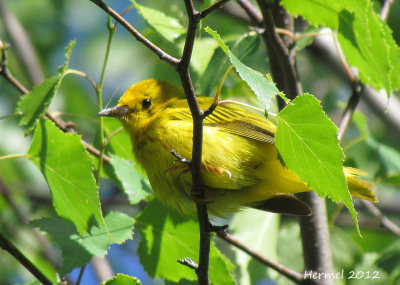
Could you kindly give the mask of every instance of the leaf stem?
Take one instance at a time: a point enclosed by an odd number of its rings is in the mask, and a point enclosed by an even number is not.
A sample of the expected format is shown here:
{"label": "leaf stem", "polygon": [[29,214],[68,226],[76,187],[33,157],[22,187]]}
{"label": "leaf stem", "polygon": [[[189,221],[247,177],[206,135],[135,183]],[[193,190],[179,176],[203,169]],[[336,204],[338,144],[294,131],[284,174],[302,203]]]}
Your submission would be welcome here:
{"label": "leaf stem", "polygon": [[0,161],[3,160],[9,159],[16,158],[26,157],[26,154],[14,154],[12,155],[8,155],[0,157]]}
{"label": "leaf stem", "polygon": [[80,284],[82,280],[83,275],[86,267],[86,263],[85,265],[83,265],[80,269],[79,275],[77,280],[75,284],[76,285],[80,285]]}
{"label": "leaf stem", "polygon": [[95,90],[97,89],[97,85],[95,81],[87,74],[81,71],[73,69],[68,69],[64,74],[64,76],[68,74],[73,74],[86,78],[90,83]]}
{"label": "leaf stem", "polygon": [[[109,56],[112,41],[117,25],[112,25],[111,20],[111,16],[109,16],[107,24],[108,30],[108,37],[105,55],[102,69],[99,82],[97,86],[96,91],[98,104],[100,111],[103,107],[102,98],[102,90],[104,81],[105,73],[106,68]],[[99,124],[100,146],[100,153],[99,157],[98,166],[95,173],[95,178],[98,184],[99,182],[99,178],[103,163],[103,157],[105,153],[106,143],[104,137],[104,121],[102,116],[99,116]]]}

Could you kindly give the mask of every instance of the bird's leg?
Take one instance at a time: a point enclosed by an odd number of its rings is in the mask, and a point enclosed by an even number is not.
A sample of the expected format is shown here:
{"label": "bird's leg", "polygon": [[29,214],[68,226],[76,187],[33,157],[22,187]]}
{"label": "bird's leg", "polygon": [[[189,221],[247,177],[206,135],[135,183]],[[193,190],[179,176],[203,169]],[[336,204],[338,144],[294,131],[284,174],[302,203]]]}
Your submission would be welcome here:
{"label": "bird's leg", "polygon": [[170,151],[171,153],[171,154],[177,158],[179,162],[181,162],[183,164],[190,165],[191,161],[191,160],[186,159],[186,158],[179,154],[178,154],[172,147]]}
{"label": "bird's leg", "polygon": [[211,222],[209,222],[208,227],[208,231],[211,232],[219,233],[220,232],[225,232],[229,227],[229,225],[216,226],[211,224]]}
{"label": "bird's leg", "polygon": [[176,165],[172,166],[166,170],[165,169],[164,174],[170,171],[171,171],[184,168],[189,169],[191,161],[191,160],[186,159],[186,158],[179,154],[172,148],[171,147],[170,153],[181,163],[180,165]]}

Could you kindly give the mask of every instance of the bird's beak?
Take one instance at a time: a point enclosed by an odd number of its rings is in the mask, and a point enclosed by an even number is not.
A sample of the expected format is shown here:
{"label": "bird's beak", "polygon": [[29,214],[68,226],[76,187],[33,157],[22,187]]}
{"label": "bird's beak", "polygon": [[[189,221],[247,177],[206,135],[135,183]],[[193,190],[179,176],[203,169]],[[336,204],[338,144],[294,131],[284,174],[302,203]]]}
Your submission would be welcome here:
{"label": "bird's beak", "polygon": [[114,106],[116,107],[108,108],[104,109],[97,113],[98,116],[105,116],[110,117],[121,118],[127,115],[133,111],[127,107],[129,106]]}

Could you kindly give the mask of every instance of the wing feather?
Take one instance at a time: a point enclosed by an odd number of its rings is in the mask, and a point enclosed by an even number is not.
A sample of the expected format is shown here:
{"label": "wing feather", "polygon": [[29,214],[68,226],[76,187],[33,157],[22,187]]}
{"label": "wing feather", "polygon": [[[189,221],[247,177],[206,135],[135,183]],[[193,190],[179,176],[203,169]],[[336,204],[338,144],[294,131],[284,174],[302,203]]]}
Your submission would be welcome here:
{"label": "wing feather", "polygon": [[[261,116],[256,115],[255,113],[232,103],[217,106],[213,113],[205,118],[204,122],[204,126],[219,128],[222,131],[244,137],[262,143],[273,144],[275,143],[274,138],[276,129],[275,125]],[[186,100],[180,100],[179,104],[174,103],[174,112],[171,119],[182,120],[191,120],[192,118],[188,108]],[[199,104],[202,109],[208,108],[213,103],[213,98],[205,97],[198,97]]]}

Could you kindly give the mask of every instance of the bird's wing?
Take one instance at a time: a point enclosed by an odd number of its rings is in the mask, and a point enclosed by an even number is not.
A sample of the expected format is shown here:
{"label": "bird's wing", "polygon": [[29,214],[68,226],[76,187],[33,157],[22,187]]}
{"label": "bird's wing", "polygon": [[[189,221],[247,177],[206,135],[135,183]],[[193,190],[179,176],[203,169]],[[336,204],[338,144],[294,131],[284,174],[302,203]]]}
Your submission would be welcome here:
{"label": "bird's wing", "polygon": [[[261,116],[259,116],[248,110],[238,105],[231,103],[218,105],[211,115],[207,116],[204,121],[204,126],[209,127],[216,127],[228,133],[237,135],[263,143],[274,144],[274,138],[276,129],[275,125]],[[182,120],[191,120],[191,115],[185,101],[182,99],[182,108],[176,108],[173,115],[175,119]],[[202,109],[208,108],[213,103],[213,98],[203,97],[199,97],[198,100],[199,104]]]}

